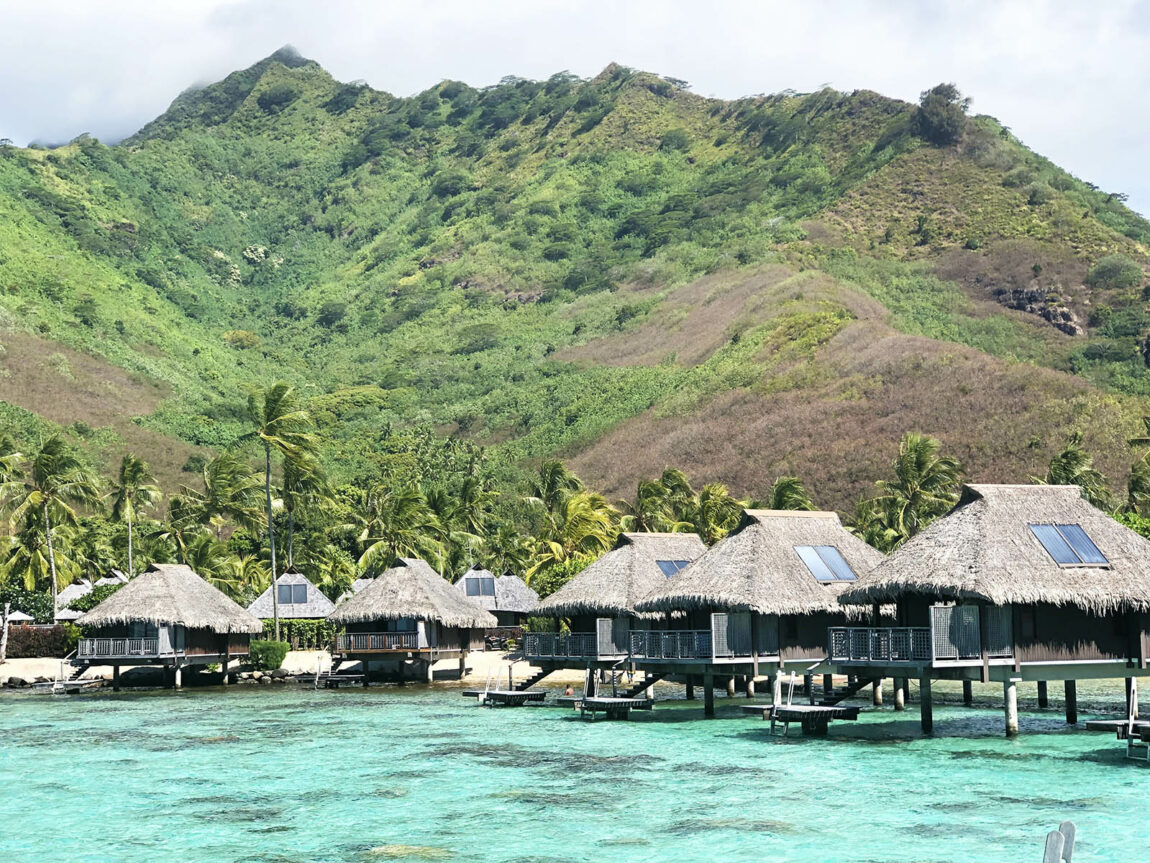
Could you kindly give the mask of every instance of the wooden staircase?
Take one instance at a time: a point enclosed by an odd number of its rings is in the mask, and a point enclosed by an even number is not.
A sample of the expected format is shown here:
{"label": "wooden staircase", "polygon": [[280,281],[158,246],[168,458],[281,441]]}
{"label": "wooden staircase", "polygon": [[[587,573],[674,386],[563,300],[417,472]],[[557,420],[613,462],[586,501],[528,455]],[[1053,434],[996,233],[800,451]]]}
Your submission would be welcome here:
{"label": "wooden staircase", "polygon": [[647,674],[641,682],[633,683],[632,687],[619,695],[618,697],[632,699],[638,697],[640,693],[667,676],[662,673],[655,673],[651,674]]}
{"label": "wooden staircase", "polygon": [[550,674],[552,673],[552,669],[541,669],[531,676],[515,684],[514,689],[516,691],[522,692],[530,689],[539,683]]}
{"label": "wooden staircase", "polygon": [[871,678],[858,677],[854,682],[843,687],[837,687],[829,691],[824,690],[820,698],[815,703],[821,706],[834,706],[858,693],[863,689],[872,685],[875,679]]}

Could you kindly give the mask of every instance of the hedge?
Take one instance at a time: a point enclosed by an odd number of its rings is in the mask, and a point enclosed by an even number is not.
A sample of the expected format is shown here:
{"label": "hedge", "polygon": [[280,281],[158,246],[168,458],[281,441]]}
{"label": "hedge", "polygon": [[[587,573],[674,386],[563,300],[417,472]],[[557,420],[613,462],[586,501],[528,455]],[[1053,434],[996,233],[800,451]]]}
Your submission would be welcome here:
{"label": "hedge", "polygon": [[281,667],[290,646],[284,641],[258,640],[252,640],[250,644],[250,658],[253,665],[257,670],[274,670]]}
{"label": "hedge", "polygon": [[7,649],[7,659],[24,658],[53,657],[64,657],[68,649],[68,637],[64,626],[59,625],[43,626],[19,625],[10,625]]}

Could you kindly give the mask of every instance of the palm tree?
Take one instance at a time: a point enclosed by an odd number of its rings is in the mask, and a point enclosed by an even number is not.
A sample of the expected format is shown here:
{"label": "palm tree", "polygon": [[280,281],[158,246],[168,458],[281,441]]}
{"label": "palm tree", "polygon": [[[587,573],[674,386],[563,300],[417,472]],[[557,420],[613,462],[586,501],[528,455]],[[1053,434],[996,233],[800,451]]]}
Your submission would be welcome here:
{"label": "palm tree", "polygon": [[[45,532],[41,523],[39,511],[32,510],[27,516],[24,529],[8,539],[4,560],[0,564],[0,583],[12,577],[21,581],[27,590],[35,590],[46,583],[52,576],[53,561],[49,558]],[[56,570],[70,583],[79,573],[80,568],[70,551],[72,532],[68,525],[58,525],[54,531],[56,542],[54,549]]]}
{"label": "palm tree", "polygon": [[[53,545],[53,522],[75,524],[77,520],[76,506],[100,507],[100,501],[95,475],[68,449],[62,437],[57,435],[48,439],[33,458],[26,472],[22,488],[18,493],[10,523],[12,527],[22,522],[26,530],[38,525],[44,532],[46,548],[50,569],[54,617],[58,610],[59,575]],[[31,512],[38,514],[30,519]]]}
{"label": "palm tree", "polygon": [[623,514],[621,522],[622,529],[629,532],[672,532],[692,529],[690,523],[676,519],[670,495],[666,486],[659,480],[642,480],[638,483],[634,502],[620,500],[617,505]]}
{"label": "palm tree", "polygon": [[737,526],[746,504],[731,495],[728,488],[723,483],[709,483],[698,493],[690,519],[694,530],[707,545],[712,545],[724,537]]}
{"label": "palm tree", "polygon": [[877,481],[880,493],[874,500],[875,512],[882,512],[888,528],[895,531],[898,537],[898,544],[912,537],[936,518],[946,513],[958,501],[958,488],[964,471],[959,461],[952,457],[940,455],[941,443],[936,439],[913,432],[905,434],[900,441],[898,455],[893,463],[895,479]]}
{"label": "palm tree", "polygon": [[128,534],[127,562],[128,578],[134,577],[133,541],[133,524],[140,510],[154,507],[161,498],[161,490],[154,483],[154,477],[145,463],[130,454],[125,454],[122,458],[117,478],[109,495],[112,499],[112,519],[126,521]]}
{"label": "palm tree", "polygon": [[328,501],[328,487],[327,480],[321,465],[314,458],[305,455],[297,459],[284,459],[282,493],[283,507],[287,514],[287,566],[285,571],[292,571],[294,567],[294,537],[296,512],[302,509],[321,506]]}
{"label": "palm tree", "polygon": [[223,525],[228,521],[253,529],[261,522],[260,510],[256,500],[256,494],[262,483],[246,461],[233,452],[225,451],[205,464],[201,475],[204,487],[203,492],[184,486],[180,495],[172,497],[169,509],[170,520],[177,525],[212,525],[216,533],[216,538],[222,540]]}
{"label": "palm tree", "polygon": [[1076,485],[1081,488],[1083,497],[1092,504],[1101,509],[1110,509],[1111,492],[1105,476],[1092,467],[1092,458],[1082,447],[1082,432],[1074,432],[1068,437],[1063,449],[1051,459],[1046,476],[1042,478],[1031,478],[1035,482],[1052,485]]}
{"label": "palm tree", "polygon": [[[271,579],[273,584],[278,576],[272,506],[272,451],[277,451],[285,461],[298,461],[314,453],[319,442],[311,430],[313,426],[310,416],[299,404],[291,386],[281,381],[262,392],[254,391],[248,396],[247,413],[253,430],[239,438],[237,444],[258,441],[264,450],[265,462],[264,482],[266,502],[266,519],[270,556]],[[276,641],[280,636],[277,591],[273,591],[273,616]]]}
{"label": "palm tree", "polygon": [[392,565],[396,558],[406,555],[431,556],[437,560],[443,555],[443,545],[437,537],[443,533],[443,526],[418,487],[411,485],[395,488],[378,484],[371,489],[362,502],[360,519],[362,527],[359,537],[363,550],[358,565],[362,571],[369,571]]}
{"label": "palm tree", "polygon": [[548,460],[541,465],[537,477],[532,480],[528,500],[540,504],[548,511],[556,510],[565,495],[583,490],[582,481],[558,460]]}
{"label": "palm tree", "polygon": [[806,491],[804,486],[799,478],[792,476],[779,476],[772,487],[768,497],[764,504],[765,508],[773,510],[814,511],[816,508]]}
{"label": "palm tree", "polygon": [[1130,475],[1127,484],[1127,498],[1125,510],[1129,512],[1141,513],[1150,501],[1150,461],[1143,459],[1137,462],[1132,466]]}

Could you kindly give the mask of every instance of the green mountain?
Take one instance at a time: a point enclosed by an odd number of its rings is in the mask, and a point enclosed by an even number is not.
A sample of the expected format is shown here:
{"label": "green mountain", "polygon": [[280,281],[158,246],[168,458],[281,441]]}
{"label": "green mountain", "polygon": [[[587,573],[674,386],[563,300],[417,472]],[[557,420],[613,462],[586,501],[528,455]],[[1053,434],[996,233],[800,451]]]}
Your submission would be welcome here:
{"label": "green mountain", "polygon": [[511,78],[481,91],[451,80],[407,99],[332,79],[320,66],[286,49],[218,83],[179,95],[167,112],[115,147],[84,137],[56,150],[0,147],[0,418],[24,435],[59,425],[106,464],[126,447],[152,462],[166,486],[175,484],[190,453],[225,445],[239,433],[245,387],[285,379],[303,388],[329,437],[332,469],[345,482],[376,473],[393,430],[418,426],[484,443],[511,470],[548,454],[567,457],[588,482],[616,495],[667,465],[759,495],[780,472],[801,475],[820,504],[846,508],[885,470],[901,433],[912,428],[938,436],[978,480],[1023,480],[1040,470],[1068,433],[1081,429],[1102,470],[1121,476],[1132,458],[1125,442],[1150,410],[1150,312],[1142,289],[1150,259],[1150,223],[1107,195],[1031,152],[991,117],[961,119],[955,142],[938,145],[920,108],[867,91],[758,96],[729,102],[694,96],[682,82],[612,65],[590,81],[562,73],[540,82]]}

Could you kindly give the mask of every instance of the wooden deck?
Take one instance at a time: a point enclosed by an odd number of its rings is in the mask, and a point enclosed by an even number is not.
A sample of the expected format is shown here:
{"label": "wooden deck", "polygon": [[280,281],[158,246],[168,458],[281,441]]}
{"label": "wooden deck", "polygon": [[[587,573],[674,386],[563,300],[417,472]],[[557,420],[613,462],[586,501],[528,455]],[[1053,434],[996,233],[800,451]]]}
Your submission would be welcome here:
{"label": "wooden deck", "polygon": [[589,715],[593,722],[599,712],[604,714],[607,719],[626,719],[632,709],[641,710],[653,710],[653,699],[600,696],[590,697],[565,696],[557,699],[557,703],[564,705],[570,705],[580,710],[580,716],[585,718]]}
{"label": "wooden deck", "polygon": [[[362,674],[328,674],[319,676],[318,680],[323,682],[324,687],[330,689],[334,689],[346,687],[361,687],[366,685],[366,675]],[[314,675],[306,675],[304,677],[314,681],[316,679]]]}
{"label": "wooden deck", "polygon": [[476,698],[480,706],[520,706],[530,703],[540,703],[544,701],[547,695],[546,691],[491,690],[464,690],[462,696]]}
{"label": "wooden deck", "polygon": [[804,736],[825,736],[830,722],[835,720],[856,721],[861,707],[856,706],[795,704],[774,706],[770,704],[754,704],[741,706],[744,712],[760,715],[763,719],[772,721],[772,729],[779,723],[787,724],[793,722],[800,723]]}

